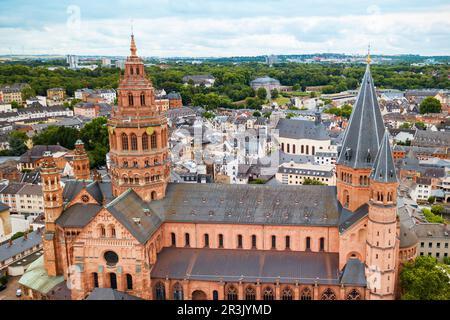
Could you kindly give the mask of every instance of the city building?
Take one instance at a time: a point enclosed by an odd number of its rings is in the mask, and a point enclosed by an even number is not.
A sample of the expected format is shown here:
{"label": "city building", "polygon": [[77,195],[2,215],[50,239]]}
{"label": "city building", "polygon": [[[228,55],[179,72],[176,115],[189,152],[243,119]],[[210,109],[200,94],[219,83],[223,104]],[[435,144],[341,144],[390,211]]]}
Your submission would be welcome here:
{"label": "city building", "polygon": [[442,262],[444,258],[448,258],[450,250],[449,247],[450,243],[449,230],[447,225],[443,224],[431,223],[420,223],[415,226],[414,230],[418,238],[418,255],[423,256],[431,256],[436,258]]}
{"label": "city building", "polygon": [[65,99],[66,93],[65,89],[61,88],[50,88],[48,89],[47,90],[47,100],[49,100],[53,102],[60,102],[60,103]]}
{"label": "city building", "polygon": [[271,91],[275,89],[279,90],[280,92],[281,86],[279,80],[266,76],[264,77],[257,78],[250,82],[250,86],[256,91],[260,88],[264,88],[267,92],[267,96],[270,97]]}
{"label": "city building", "polygon": [[189,75],[183,77],[182,80],[184,84],[192,84],[195,86],[200,86],[211,87],[213,86],[215,82],[215,78],[211,75]]}
{"label": "city building", "polygon": [[85,299],[97,288],[108,288],[144,299],[170,299],[283,300],[392,299],[396,298],[401,240],[400,226],[397,217],[397,182],[391,149],[378,106],[369,64],[366,69],[337,164],[337,186],[246,185],[169,183],[170,166],[168,157],[167,118],[157,109],[153,87],[146,75],[132,35],[129,55],[118,89],[118,106],[108,123],[110,147],[111,182],[73,180],[61,184],[61,175],[51,154],[46,153],[41,165],[46,230],[44,238],[44,257],[35,261],[39,273],[27,270],[20,280],[26,298],[40,298],[43,294],[32,285],[38,280],[47,287],[58,286],[76,276],[77,284],[71,291],[71,299]]}
{"label": "city building", "polygon": [[319,182],[326,185],[331,186],[336,186],[336,181],[335,166],[322,164],[321,165],[308,163],[302,164],[292,162],[288,163],[285,163],[280,166],[276,175],[276,179],[283,184],[294,185],[299,185],[304,184],[306,179]]}
{"label": "city building", "polygon": [[79,60],[78,56],[74,55],[67,55],[66,57],[66,61],[69,66],[70,69],[78,69],[79,66],[78,65]]}
{"label": "city building", "polygon": [[12,230],[11,225],[9,206],[1,202],[0,203],[0,243],[7,235],[11,234]]}

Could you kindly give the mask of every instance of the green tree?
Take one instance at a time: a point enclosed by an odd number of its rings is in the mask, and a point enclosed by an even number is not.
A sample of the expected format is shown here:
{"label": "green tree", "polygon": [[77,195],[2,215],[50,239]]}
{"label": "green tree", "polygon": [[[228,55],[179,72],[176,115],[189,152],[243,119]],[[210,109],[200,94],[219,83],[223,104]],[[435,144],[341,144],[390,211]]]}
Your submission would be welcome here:
{"label": "green tree", "polygon": [[209,111],[205,111],[204,113],[203,111],[202,117],[204,117],[206,119],[212,119],[216,116],[215,115],[214,113]]}
{"label": "green tree", "polygon": [[423,215],[424,215],[426,220],[431,223],[443,223],[445,222],[443,218],[440,216],[435,214],[430,210],[426,208],[423,208],[422,211]]}
{"label": "green tree", "polygon": [[16,101],[12,101],[11,104],[11,108],[16,109],[22,108],[22,106]]}
{"label": "green tree", "polygon": [[411,129],[412,124],[408,122],[406,122],[402,123],[399,127],[401,129]]}
{"label": "green tree", "polygon": [[419,121],[415,123],[415,125],[418,129],[423,130],[427,129],[426,128],[426,127],[425,123]]}
{"label": "green tree", "polygon": [[268,111],[270,112],[265,112],[263,115],[263,117],[267,118],[271,118],[270,117],[272,113],[273,112]]}
{"label": "green tree", "polygon": [[107,119],[104,117],[99,117],[94,119],[80,130],[79,137],[84,143],[90,160],[90,164],[91,168],[94,168],[106,165],[106,155],[109,149],[109,138],[107,124]]}
{"label": "green tree", "polygon": [[444,211],[444,207],[441,205],[433,205],[431,208],[431,212],[436,215],[442,215]]}
{"label": "green tree", "polygon": [[306,178],[305,180],[304,178],[303,185],[325,185],[327,184],[323,183],[322,182],[315,179]]}
{"label": "green tree", "polygon": [[18,231],[20,232],[17,232],[11,236],[10,240],[12,241],[19,238],[23,237],[25,234],[25,232],[24,232]]}
{"label": "green tree", "polygon": [[419,109],[421,114],[432,113],[440,113],[441,111],[441,103],[436,98],[432,97],[427,97],[421,102],[420,107]]}
{"label": "green tree", "polygon": [[428,256],[419,256],[413,261],[405,263],[400,274],[400,282],[402,290],[402,294],[401,299],[406,300],[450,300],[450,267],[442,263],[438,263],[435,258]]}
{"label": "green tree", "polygon": [[34,145],[56,145],[58,144],[66,148],[70,149],[74,149],[75,142],[79,139],[80,134],[78,130],[74,128],[69,127],[57,126],[49,126],[44,130],[40,133],[32,138]]}
{"label": "green tree", "polygon": [[434,204],[436,199],[434,196],[429,196],[427,200],[429,204]]}
{"label": "green tree", "polygon": [[258,88],[256,92],[256,96],[260,99],[265,101],[267,98],[267,92],[265,88],[261,87],[259,88]]}
{"label": "green tree", "polygon": [[9,147],[10,149],[9,154],[13,156],[19,156],[25,153],[28,149],[25,143],[28,139],[27,135],[23,132],[18,131],[14,131],[12,132],[11,132],[8,138]]}
{"label": "green tree", "polygon": [[277,89],[276,88],[272,90],[271,93],[271,97],[272,99],[276,99],[279,95],[279,93]]}
{"label": "green tree", "polygon": [[34,89],[30,87],[26,86],[28,87],[23,88],[21,92],[23,102],[24,101],[32,97],[36,96],[36,93]]}
{"label": "green tree", "polygon": [[254,111],[252,115],[255,117],[261,117],[262,116],[260,112],[259,111],[255,111],[255,113]]}

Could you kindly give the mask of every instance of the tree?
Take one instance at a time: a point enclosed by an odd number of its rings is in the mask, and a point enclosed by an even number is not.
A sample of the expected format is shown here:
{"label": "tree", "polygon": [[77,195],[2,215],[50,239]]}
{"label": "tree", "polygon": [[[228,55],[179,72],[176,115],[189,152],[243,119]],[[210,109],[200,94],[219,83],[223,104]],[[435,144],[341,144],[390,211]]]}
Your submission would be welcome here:
{"label": "tree", "polygon": [[91,169],[102,166],[106,164],[106,155],[109,149],[109,138],[107,124],[107,119],[104,117],[99,117],[94,119],[89,123],[84,126],[80,131],[79,135],[80,139],[84,142],[87,152],[89,156]]}
{"label": "tree", "polygon": [[17,232],[11,236],[10,240],[12,241],[19,238],[24,236],[25,234],[25,232],[20,231],[18,232]]}
{"label": "tree", "polygon": [[401,129],[410,129],[412,125],[412,124],[408,122],[406,122],[402,123],[399,127]]}
{"label": "tree", "polygon": [[427,129],[426,128],[426,127],[425,123],[419,121],[415,123],[415,125],[418,129],[423,130]]}
{"label": "tree", "polygon": [[272,90],[271,93],[271,97],[272,99],[276,99],[279,95],[279,93],[277,89],[276,88]]}
{"label": "tree", "polygon": [[16,109],[22,108],[22,106],[16,101],[12,101],[11,104],[11,108]]}
{"label": "tree", "polygon": [[206,119],[213,119],[215,117],[214,113],[207,111],[206,111],[202,114],[202,118],[203,117]]}
{"label": "tree", "polygon": [[427,200],[429,204],[434,204],[436,199],[434,196],[429,196]]}
{"label": "tree", "polygon": [[267,98],[267,92],[265,88],[261,87],[259,88],[258,88],[256,92],[256,96],[260,99],[265,101]]}
{"label": "tree", "polygon": [[273,112],[268,111],[270,112],[265,112],[263,115],[263,117],[267,118],[271,118],[270,117],[272,113]]}
{"label": "tree", "polygon": [[304,178],[303,185],[325,185],[327,184],[323,183],[320,181],[314,179],[306,178],[305,180]]}
{"label": "tree", "polygon": [[252,115],[255,117],[261,117],[262,116],[260,112],[259,111],[255,111],[255,113],[254,111]]}
{"label": "tree", "polygon": [[247,108],[252,109],[258,109],[258,110],[262,109],[262,105],[264,101],[257,97],[256,98],[252,97],[247,97],[245,100],[245,101]]}
{"label": "tree", "polygon": [[440,216],[435,214],[430,210],[426,208],[423,208],[422,211],[423,215],[424,215],[426,220],[430,223],[443,223],[445,222],[443,218]]}
{"label": "tree", "polygon": [[58,144],[66,148],[70,149],[74,149],[75,142],[79,139],[80,134],[78,130],[74,128],[69,127],[57,126],[49,126],[39,134],[34,136],[32,140],[34,145],[56,145]]}
{"label": "tree", "polygon": [[30,98],[36,96],[36,93],[34,89],[28,86],[27,86],[23,88],[21,92],[22,96],[22,100],[25,101],[25,100]]}
{"label": "tree", "polygon": [[15,131],[11,132],[8,139],[9,147],[10,149],[9,154],[13,156],[19,156],[25,153],[28,149],[28,148],[25,143],[28,139],[28,137],[24,132],[18,131]]}
{"label": "tree", "polygon": [[450,267],[442,263],[438,263],[435,258],[428,256],[418,256],[415,260],[404,264],[400,274],[400,283],[403,292],[401,298],[403,300],[450,300]]}
{"label": "tree", "polygon": [[420,112],[421,114],[432,113],[440,113],[441,111],[441,103],[436,98],[432,97],[427,97],[421,102],[420,107]]}
{"label": "tree", "polygon": [[433,205],[431,208],[431,212],[436,215],[442,215],[444,211],[444,207],[441,205]]}

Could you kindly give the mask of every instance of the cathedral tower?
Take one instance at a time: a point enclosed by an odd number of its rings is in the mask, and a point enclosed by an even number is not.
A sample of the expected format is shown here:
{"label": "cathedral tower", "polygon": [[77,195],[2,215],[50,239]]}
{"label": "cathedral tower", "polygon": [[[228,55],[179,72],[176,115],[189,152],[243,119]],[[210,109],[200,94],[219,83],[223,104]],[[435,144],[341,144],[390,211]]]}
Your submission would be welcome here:
{"label": "cathedral tower", "polygon": [[151,82],[146,76],[142,60],[138,57],[134,38],[132,34],[130,47],[131,55],[126,59],[124,75],[121,75],[118,90],[118,106],[113,107],[111,119],[108,124],[109,133],[112,186],[113,195],[117,196],[130,188],[134,189],[145,201],[164,198],[170,171],[168,155],[168,134],[167,119],[165,115],[155,102],[154,90]]}
{"label": "cathedral tower", "polygon": [[380,148],[375,160],[374,167],[370,176],[370,195],[368,221],[367,227],[366,260],[366,274],[368,281],[369,299],[394,299],[397,274],[397,260],[399,245],[399,241],[397,235],[397,190],[398,184],[396,176],[393,158],[389,142],[389,135],[386,131],[382,140]]}
{"label": "cathedral tower", "polygon": [[49,276],[55,276],[62,273],[57,263],[57,254],[58,254],[55,230],[55,221],[60,216],[63,211],[63,189],[60,183],[60,172],[50,151],[46,151],[44,155],[41,166],[41,173],[44,203],[45,226],[44,247],[45,266]]}
{"label": "cathedral tower", "polygon": [[352,211],[354,211],[369,201],[369,176],[384,133],[384,125],[380,109],[378,105],[376,92],[370,70],[370,58],[368,58],[367,66],[353,110],[344,136],[343,143],[336,165],[337,177],[337,197],[342,206]]}
{"label": "cathedral tower", "polygon": [[77,140],[75,144],[75,147],[73,163],[74,175],[77,180],[89,180],[90,178],[90,171],[89,158],[85,150],[84,145],[84,144],[81,140]]}

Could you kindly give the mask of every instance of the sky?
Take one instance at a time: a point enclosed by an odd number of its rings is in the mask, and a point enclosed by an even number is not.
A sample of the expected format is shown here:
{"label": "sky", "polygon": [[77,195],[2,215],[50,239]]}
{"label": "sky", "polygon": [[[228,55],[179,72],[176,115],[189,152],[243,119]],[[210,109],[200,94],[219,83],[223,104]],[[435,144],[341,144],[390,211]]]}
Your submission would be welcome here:
{"label": "sky", "polygon": [[339,53],[354,54],[365,54],[370,43],[372,54],[394,54],[450,55],[450,0],[409,0],[391,1],[339,0],[135,0],[84,0],[80,1],[52,0],[39,1],[33,0],[0,0],[0,55],[17,54],[63,54],[123,56],[129,53],[129,37],[132,29],[135,36],[139,55],[144,56],[172,57],[179,56],[201,57],[248,56],[276,54]]}

